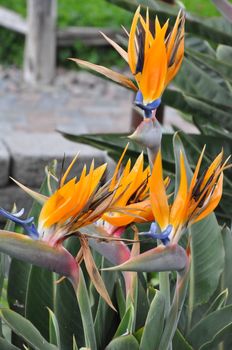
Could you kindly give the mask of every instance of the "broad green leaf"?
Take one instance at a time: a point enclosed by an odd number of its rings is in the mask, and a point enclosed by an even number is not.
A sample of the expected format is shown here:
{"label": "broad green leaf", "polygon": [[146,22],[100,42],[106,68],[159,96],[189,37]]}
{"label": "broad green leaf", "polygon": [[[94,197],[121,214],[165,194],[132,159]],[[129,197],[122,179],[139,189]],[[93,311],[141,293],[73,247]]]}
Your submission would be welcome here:
{"label": "broad green leaf", "polygon": [[216,54],[217,58],[222,61],[226,63],[227,64],[231,65],[232,63],[231,64],[232,47],[230,46],[224,45],[220,45],[217,47]]}
{"label": "broad green leaf", "polygon": [[[60,333],[61,349],[64,350],[71,350],[73,343],[73,337],[75,338],[78,346],[79,347],[83,346],[85,343],[84,333],[83,328],[80,311],[77,300],[76,294],[74,289],[70,282],[66,279],[59,282],[56,287],[55,304],[55,314],[58,321]],[[76,256],[80,248],[80,244],[76,237],[72,237],[65,241],[65,248],[70,251],[73,256]]]}
{"label": "broad green leaf", "polygon": [[[231,93],[218,84],[219,83],[203,70],[199,64],[198,65],[186,58],[185,59],[182,65],[181,72],[175,80],[175,85],[179,87],[183,91],[187,94],[196,97],[198,96],[206,101],[206,100],[214,102],[225,106],[232,107],[232,102],[230,101],[231,97]],[[185,77],[188,76],[188,79]]]}
{"label": "broad green leaf", "polygon": [[84,278],[82,271],[80,269],[80,274],[79,281],[76,293],[81,314],[84,332],[85,338],[85,346],[89,347],[93,350],[97,349],[96,339],[94,329],[94,325],[91,310],[90,301],[88,296],[88,292]]}
{"label": "broad green leaf", "polygon": [[207,302],[217,288],[219,281],[219,279],[222,273],[224,265],[224,249],[221,235],[221,231],[214,214],[210,214],[209,216],[192,226],[189,230],[191,233],[191,245],[192,263],[190,277],[189,299],[190,305],[193,309],[198,305],[202,304]]}
{"label": "broad green leaf", "polygon": [[25,316],[28,320],[32,322],[33,324],[40,332],[45,339],[49,340],[49,314],[47,308],[53,309],[53,305],[54,301],[53,299],[54,291],[54,282],[53,273],[45,269],[40,268],[36,266],[32,266],[28,279],[27,293],[26,298],[26,303]]}
{"label": "broad green leaf", "polygon": [[232,81],[232,73],[231,71],[232,67],[231,62],[227,62],[221,59],[222,60],[213,57],[212,55],[202,53],[194,50],[189,49],[185,50],[185,51],[190,58],[193,58],[201,64],[203,64],[213,70],[220,74],[225,80],[229,80]]}
{"label": "broad green leaf", "polygon": [[[12,259],[9,272],[7,290],[7,295],[9,307],[16,312],[24,316],[25,314],[25,309],[26,295],[28,278],[31,266],[31,265],[22,261],[16,259]],[[13,333],[12,336],[12,341],[14,345],[21,347],[22,343],[18,336]]]}
{"label": "broad green leaf", "polygon": [[223,289],[227,289],[228,293],[227,300],[226,304],[232,304],[232,274],[231,270],[232,262],[232,232],[228,229],[230,228],[226,227],[222,229],[222,237],[224,246],[225,254],[225,261],[221,282],[221,288]]}
{"label": "broad green leaf", "polygon": [[136,339],[133,335],[124,335],[122,336],[121,336],[112,340],[109,345],[104,349],[106,350],[137,350],[139,349],[139,345]]}
{"label": "broad green leaf", "polygon": [[222,335],[231,334],[232,324],[232,304],[225,307],[212,313],[203,319],[197,324],[193,328],[187,336],[187,339],[194,349],[210,349],[209,345],[215,345],[219,343],[223,339]]}
{"label": "broad green leaf", "polygon": [[127,333],[132,333],[133,329],[135,315],[133,303],[132,305],[132,302],[126,311],[123,318],[122,319],[114,336],[115,339]]}
{"label": "broad green leaf", "polygon": [[3,350],[20,350],[19,348],[13,345],[7,341],[7,340],[0,337],[0,349]]}
{"label": "broad green leaf", "polygon": [[232,321],[217,333],[215,335],[212,341],[209,341],[202,345],[200,349],[201,350],[207,350],[218,349],[219,346],[223,346],[223,350],[231,349],[232,345],[231,333],[232,331]]}
{"label": "broad green leaf", "polygon": [[54,313],[51,309],[48,309],[49,315],[49,342],[57,346],[59,350],[61,350],[60,334],[58,321]]}
{"label": "broad green leaf", "polygon": [[115,285],[116,290],[115,290],[119,313],[120,319],[122,319],[122,318],[125,313],[126,307],[125,296],[123,292],[123,289],[122,282],[119,278],[117,282],[116,283],[116,287]]}
{"label": "broad green leaf", "polygon": [[136,320],[135,326],[135,330],[139,329],[144,326],[147,316],[149,310],[149,306],[147,294],[147,281],[145,278],[143,273],[137,273],[137,277],[135,279],[135,286],[136,288],[134,293],[135,295],[134,299],[137,300],[136,305],[135,311],[136,313],[135,322]]}
{"label": "broad green leaf", "polygon": [[173,345],[172,343],[173,349],[174,350],[193,350],[193,348],[189,345],[187,341],[183,336],[179,330],[177,329],[173,339]]}
{"label": "broad green leaf", "polygon": [[163,295],[157,290],[154,298],[150,306],[146,321],[145,323],[143,332],[140,344],[140,349],[143,350],[155,350],[158,348],[161,337],[163,330],[164,324],[165,304],[165,300]]}
{"label": "broad green leaf", "polygon": [[224,307],[226,304],[228,296],[228,289],[225,289],[218,295],[216,297],[210,305],[210,306],[206,311],[203,317],[211,313]]}
{"label": "broad green leaf", "polygon": [[[105,302],[100,296],[99,300],[96,315],[94,321],[95,335],[96,333],[97,348],[102,349],[107,345],[115,332],[117,328],[118,322],[118,317],[117,312],[113,311]],[[110,274],[105,271],[101,271],[101,276],[108,291],[110,297],[114,305],[113,295],[115,288],[116,281],[118,278],[118,274],[114,273]],[[102,257],[102,268],[110,265]]]}
{"label": "broad green leaf", "polygon": [[208,122],[216,124],[223,126],[228,130],[232,130],[231,113],[231,109],[232,108],[228,107],[228,113],[225,109],[225,105],[218,105],[214,103],[209,99],[204,99],[198,95],[191,95],[183,91],[174,90],[167,88],[164,92],[162,99],[163,103],[169,106],[179,110],[184,113],[192,115],[197,116],[197,120],[200,120],[206,123]]}
{"label": "broad green leaf", "polygon": [[[0,253],[0,295],[1,303],[4,304],[4,301],[7,303],[7,300],[4,300],[4,286],[4,281],[7,275],[7,271],[9,273],[10,264],[11,262],[9,256],[6,255],[2,253]],[[7,230],[14,231],[15,227],[15,223],[9,220],[8,219],[4,227],[4,230]],[[0,321],[0,336],[3,336],[2,325],[1,319]],[[13,212],[18,210],[14,204],[12,211]],[[7,287],[8,285],[8,279],[7,281]],[[2,305],[5,306],[7,305]]]}
{"label": "broad green leaf", "polygon": [[20,315],[13,311],[9,309],[1,309],[0,314],[2,318],[8,325],[11,329],[21,337],[30,345],[36,350],[59,350],[53,345],[48,343],[42,336],[39,332],[32,324],[32,323]]}
{"label": "broad green leaf", "polygon": [[71,350],[73,342],[73,337],[75,337],[78,347],[82,347],[85,343],[84,334],[81,317],[80,310],[77,301],[76,295],[72,285],[67,279],[58,283],[56,290],[55,307],[55,313],[59,326],[60,334],[61,350]]}

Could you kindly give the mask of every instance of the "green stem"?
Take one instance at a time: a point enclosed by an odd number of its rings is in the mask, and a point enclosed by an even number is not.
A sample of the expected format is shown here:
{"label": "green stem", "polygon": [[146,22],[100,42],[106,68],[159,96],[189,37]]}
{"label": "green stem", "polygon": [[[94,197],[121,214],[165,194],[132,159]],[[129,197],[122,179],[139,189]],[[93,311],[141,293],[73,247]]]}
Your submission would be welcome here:
{"label": "green stem", "polygon": [[[170,301],[170,285],[169,272],[160,272],[159,275],[159,287],[160,291],[164,297],[165,299],[165,318],[167,318],[167,316],[169,313],[171,304]],[[171,343],[168,348],[167,350],[172,350],[172,343]]]}
{"label": "green stem", "polygon": [[170,285],[169,276],[169,272],[160,272],[159,275],[159,286],[160,291],[163,295],[165,298],[165,317],[166,317],[170,309]]}
{"label": "green stem", "polygon": [[94,329],[93,317],[92,315],[90,303],[88,295],[88,292],[83,274],[80,268],[80,274],[78,286],[76,293],[77,298],[81,314],[81,317],[83,325],[85,340],[85,345],[87,348],[91,348],[91,350],[97,350],[97,346],[95,334]]}
{"label": "green stem", "polygon": [[[187,332],[189,332],[191,328],[192,321],[192,317],[194,302],[194,298],[195,290],[194,285],[195,287],[194,278],[194,268],[193,264],[191,264],[190,271],[189,287],[188,298],[188,317],[187,328]],[[189,235],[191,238],[191,226],[189,229]],[[190,241],[190,248],[192,252],[192,241]]]}

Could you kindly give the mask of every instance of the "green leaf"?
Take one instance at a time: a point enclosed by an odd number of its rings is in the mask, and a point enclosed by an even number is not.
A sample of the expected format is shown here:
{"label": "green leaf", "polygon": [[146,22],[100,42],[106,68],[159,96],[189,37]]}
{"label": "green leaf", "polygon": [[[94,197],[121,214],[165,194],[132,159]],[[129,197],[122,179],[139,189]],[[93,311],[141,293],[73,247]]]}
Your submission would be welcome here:
{"label": "green leaf", "polygon": [[[209,101],[209,106],[211,101],[215,103],[230,107],[232,107],[232,102],[230,101],[231,97],[231,93],[220,85],[219,85],[217,80],[211,77],[208,73],[203,70],[199,64],[198,65],[186,58],[185,59],[182,65],[181,72],[175,80],[175,85],[179,87],[186,94],[190,95],[194,97],[204,98],[204,101]],[[188,76],[188,79],[185,77]]]}
{"label": "green leaf", "polygon": [[210,121],[210,123],[220,124],[221,126],[225,126],[227,130],[232,130],[231,113],[231,109],[232,108],[228,107],[228,113],[225,109],[225,106],[218,105],[214,103],[211,100],[202,98],[197,95],[191,95],[186,93],[186,92],[174,90],[167,88],[164,92],[162,99],[163,103],[169,106],[179,110],[184,113],[193,115],[197,116],[197,120],[204,121],[206,123]]}
{"label": "green leaf", "polygon": [[29,276],[28,281],[25,316],[28,320],[32,322],[33,324],[48,341],[49,339],[49,314],[47,308],[53,309],[53,305],[54,301],[53,299],[54,291],[54,282],[53,273],[45,269],[42,269],[36,266],[32,266]]}
{"label": "green leaf", "polygon": [[83,327],[81,318],[80,311],[77,301],[76,295],[72,285],[68,280],[64,280],[58,284],[56,290],[55,309],[55,313],[59,326],[60,334],[61,350],[71,350],[73,342],[73,337],[75,337],[78,347],[82,347],[85,343]]}
{"label": "green leaf", "polygon": [[231,65],[232,46],[223,45],[219,45],[217,48],[216,53],[217,58],[222,61],[226,63],[227,64]]}
{"label": "green leaf", "polygon": [[221,286],[222,289],[228,289],[227,304],[232,304],[232,275],[231,271],[232,261],[232,234],[231,229],[230,231],[228,227],[226,227],[222,229],[222,237],[224,246],[225,254],[225,262],[223,271],[222,275]]}
{"label": "green leaf", "polygon": [[53,345],[48,343],[42,336],[39,332],[32,324],[32,323],[20,315],[13,311],[9,309],[1,309],[0,314],[2,318],[8,325],[12,330],[20,336],[30,345],[36,350],[59,350]]}
{"label": "green leaf", "polygon": [[126,307],[125,297],[123,291],[122,281],[119,278],[116,284],[116,291],[115,289],[116,294],[116,298],[118,306],[118,307],[120,318],[121,319],[125,313]]}
{"label": "green leaf", "polygon": [[135,337],[131,335],[124,335],[122,336],[121,336],[112,340],[109,345],[104,349],[106,350],[137,350],[139,349],[139,345]]}
{"label": "green leaf", "polygon": [[90,301],[88,296],[88,292],[84,278],[82,271],[80,269],[80,274],[78,286],[76,293],[81,314],[84,331],[85,339],[85,346],[91,348],[91,350],[96,350],[97,348],[96,340],[92,315],[91,310]]}
{"label": "green leaf", "polygon": [[135,312],[136,312],[136,319],[135,328],[136,330],[144,326],[144,324],[146,320],[149,309],[149,304],[147,294],[147,281],[145,278],[143,273],[137,273],[137,277],[135,277],[134,290],[134,300],[137,300]]}
{"label": "green leaf", "polygon": [[[27,289],[27,283],[31,265],[22,261],[16,259],[12,259],[9,272],[7,288],[7,293],[8,303],[10,308],[18,313],[24,316],[25,314],[26,293]],[[14,345],[21,347],[22,343],[18,336],[12,333],[12,341]]]}
{"label": "green leaf", "polygon": [[188,57],[193,58],[197,61],[202,65],[204,64],[206,66],[220,74],[225,80],[229,80],[232,81],[232,71],[231,73],[232,67],[231,62],[227,62],[222,59],[218,59],[213,57],[212,55],[206,54],[193,50],[186,49],[185,52],[187,53]]}
{"label": "green leaf", "polygon": [[3,350],[20,350],[19,348],[13,345],[6,340],[0,337],[0,349]]}
{"label": "green leaf", "polygon": [[221,235],[221,231],[214,214],[208,215],[208,217],[193,225],[190,229],[192,239],[191,242],[191,247],[192,261],[190,277],[190,283],[189,298],[190,304],[193,309],[198,305],[202,304],[207,302],[217,288],[224,266],[224,250]]}
{"label": "green leaf", "polygon": [[177,329],[173,339],[173,349],[176,350],[193,350],[193,348],[189,345],[187,341],[183,336],[179,330]]}
{"label": "green leaf", "polygon": [[[61,349],[64,350],[71,350],[73,343],[73,337],[74,337],[79,348],[85,344],[84,332],[81,317],[80,311],[77,300],[76,293],[73,287],[69,281],[66,279],[57,284],[56,288],[55,303],[55,314],[59,324],[60,333]],[[76,256],[80,248],[80,244],[76,237],[72,237],[65,241],[65,248],[70,251],[73,256]]]}
{"label": "green leaf", "polygon": [[61,350],[60,334],[58,321],[55,315],[52,310],[48,309],[49,315],[49,342],[57,346],[59,350]]}
{"label": "green leaf", "polygon": [[204,315],[205,316],[211,313],[224,307],[226,304],[228,296],[228,289],[224,289],[219,295],[218,294],[215,298],[210,305],[210,306],[206,311]]}
{"label": "green leaf", "polygon": [[140,349],[143,350],[155,350],[158,348],[161,337],[163,330],[164,324],[165,304],[165,300],[163,295],[157,290],[156,289],[156,294],[150,306],[146,321],[145,323],[143,332],[140,344]]}
{"label": "green leaf", "polygon": [[117,338],[125,334],[126,333],[132,333],[133,329],[135,315],[133,303],[132,305],[132,302],[126,311],[123,318],[122,319],[114,336],[114,338]]}
{"label": "green leaf", "polygon": [[203,319],[197,324],[193,328],[187,336],[187,339],[194,349],[210,349],[209,344],[212,350],[212,345],[217,345],[223,338],[227,334],[231,334],[232,324],[232,304],[223,308],[212,313]]}
{"label": "green leaf", "polygon": [[[94,322],[95,334],[96,334],[97,348],[102,350],[106,346],[112,337],[116,330],[118,322],[117,312],[113,311],[105,302],[100,296],[99,300],[96,314]],[[114,273],[110,274],[105,271],[101,271],[101,276],[103,280],[113,304],[114,304],[113,300],[112,300],[115,288],[116,279],[118,279],[118,274]],[[102,257],[102,268],[109,266],[109,265]]]}

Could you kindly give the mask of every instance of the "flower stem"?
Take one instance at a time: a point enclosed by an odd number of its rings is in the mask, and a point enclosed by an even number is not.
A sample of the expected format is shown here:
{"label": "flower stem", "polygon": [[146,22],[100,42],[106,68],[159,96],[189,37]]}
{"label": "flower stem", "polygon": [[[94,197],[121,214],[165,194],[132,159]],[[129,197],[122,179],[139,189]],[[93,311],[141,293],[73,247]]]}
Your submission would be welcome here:
{"label": "flower stem", "polygon": [[165,315],[166,317],[168,313],[170,308],[170,285],[169,276],[169,272],[160,272],[159,275],[159,283],[160,291],[163,295],[165,298]]}
{"label": "flower stem", "polygon": [[[163,295],[165,299],[165,319],[169,313],[170,309],[170,285],[169,272],[160,272],[159,275],[159,287],[160,291]],[[172,344],[170,344],[167,350],[172,350]]]}

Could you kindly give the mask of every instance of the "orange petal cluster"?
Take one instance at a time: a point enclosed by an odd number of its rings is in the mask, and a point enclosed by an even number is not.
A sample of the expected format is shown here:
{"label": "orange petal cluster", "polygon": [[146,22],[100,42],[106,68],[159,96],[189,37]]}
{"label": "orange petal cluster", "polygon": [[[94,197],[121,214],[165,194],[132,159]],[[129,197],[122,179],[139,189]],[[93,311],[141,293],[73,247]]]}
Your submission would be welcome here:
{"label": "orange petal cluster", "polygon": [[139,222],[150,221],[154,219],[151,209],[149,194],[148,179],[150,175],[150,168],[148,165],[144,170],[144,158],[143,153],[140,154],[132,168],[131,167],[131,161],[129,158],[121,175],[119,171],[128,146],[127,145],[116,167],[110,185],[110,190],[115,191],[114,200],[114,204],[110,211],[106,212],[103,216],[103,219],[113,225],[118,227],[127,225],[133,222]]}
{"label": "orange petal cluster", "polygon": [[205,148],[204,148],[200,156],[196,167],[189,185],[188,184],[185,163],[183,153],[180,151],[180,181],[177,193],[172,203],[169,204],[164,182],[163,175],[161,155],[160,150],[155,162],[152,174],[149,180],[151,205],[153,213],[162,231],[169,225],[173,226],[172,236],[178,236],[181,232],[181,231],[190,225],[204,218],[211,213],[212,213],[219,203],[222,195],[223,185],[223,171],[226,167],[228,159],[223,163],[223,151],[217,156],[205,172],[199,177],[199,172]]}
{"label": "orange petal cluster", "polygon": [[135,13],[130,30],[127,51],[122,48],[114,41],[102,33],[105,38],[129,65],[131,71],[137,84],[137,87],[132,80],[121,74],[102,66],[78,59],[70,59],[82,66],[91,69],[135,91],[139,89],[143,97],[143,104],[146,105],[161,97],[164,90],[169,83],[175,76],[180,68],[184,54],[184,30],[185,16],[182,10],[179,12],[172,30],[169,30],[169,20],[162,27],[157,16],[153,24],[150,20],[148,9],[146,15],[145,21],[140,13],[140,6]]}
{"label": "orange petal cluster", "polygon": [[[112,193],[108,191],[108,189],[103,186],[99,188],[99,184],[105,171],[107,165],[104,164],[96,168],[94,166],[94,162],[92,162],[88,173],[85,165],[79,179],[73,178],[67,182],[66,181],[68,175],[76,159],[75,157],[67,170],[61,179],[58,190],[48,198],[42,208],[39,219],[39,230],[47,229],[54,225],[61,226],[67,224],[72,226],[72,230],[75,230],[82,226],[89,224],[99,218],[102,214],[102,210],[105,208],[103,202],[111,196],[112,200]],[[101,203],[101,209],[97,213],[97,209]]]}

